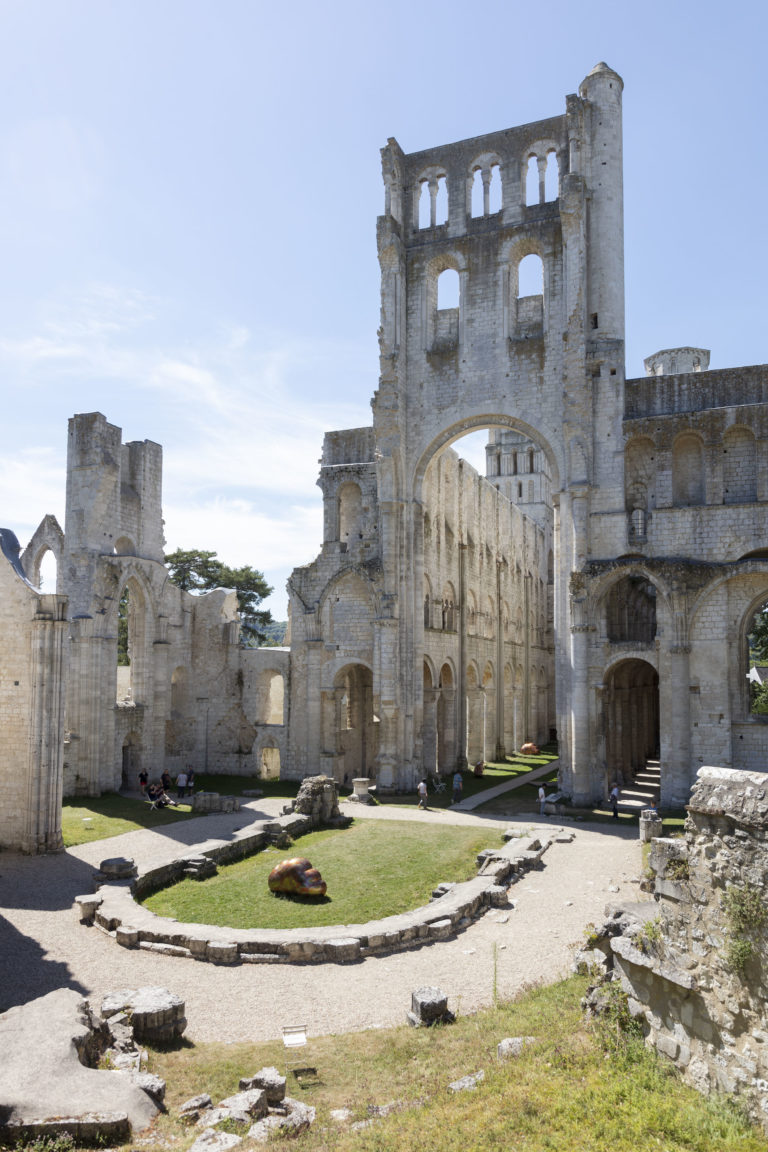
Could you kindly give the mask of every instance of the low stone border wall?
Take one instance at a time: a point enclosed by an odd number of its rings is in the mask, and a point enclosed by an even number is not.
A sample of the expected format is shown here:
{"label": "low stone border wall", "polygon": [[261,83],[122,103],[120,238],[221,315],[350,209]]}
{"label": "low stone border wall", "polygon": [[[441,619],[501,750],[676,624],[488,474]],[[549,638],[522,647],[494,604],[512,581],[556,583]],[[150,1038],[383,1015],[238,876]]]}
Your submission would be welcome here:
{"label": "low stone border wall", "polygon": [[[288,930],[238,929],[182,923],[155,915],[133,899],[182,878],[190,858],[204,856],[218,863],[228,863],[258,851],[284,832],[295,838],[312,827],[310,818],[292,814],[241,830],[232,841],[209,846],[202,851],[191,850],[167,864],[139,872],[135,880],[99,885],[95,895],[77,897],[73,906],[79,921],[94,924],[114,937],[119,945],[220,964],[255,963],[349,963],[371,955],[409,949],[432,941],[446,939],[491,907],[507,906],[507,887],[539,862],[557,836],[556,829],[543,835],[534,833],[508,841],[504,848],[482,852],[478,858],[479,874],[471,880],[451,886],[430,904],[403,914],[364,924]],[[560,833],[569,841],[573,834]]]}

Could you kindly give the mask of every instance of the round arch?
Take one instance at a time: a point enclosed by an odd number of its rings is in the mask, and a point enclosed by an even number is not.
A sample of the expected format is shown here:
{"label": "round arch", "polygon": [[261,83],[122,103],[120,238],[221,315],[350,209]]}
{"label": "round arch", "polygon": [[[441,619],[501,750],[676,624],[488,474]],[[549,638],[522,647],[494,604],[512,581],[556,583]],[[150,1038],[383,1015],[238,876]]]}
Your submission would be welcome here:
{"label": "round arch", "polygon": [[625,784],[632,781],[636,773],[644,768],[648,759],[658,758],[660,739],[659,706],[659,672],[649,660],[634,658],[623,658],[617,660],[605,669],[603,683],[603,722],[601,726],[604,737],[604,785],[606,793],[614,783]]}
{"label": "round arch", "polygon": [[537,444],[546,457],[550,469],[552,492],[560,491],[562,484],[561,477],[565,475],[564,461],[560,450],[553,447],[557,442],[555,437],[549,438],[522,419],[496,413],[481,413],[473,416],[467,416],[447,427],[426,445],[419,456],[413,475],[412,495],[417,502],[421,503],[424,479],[428,466],[435,455],[444,448],[452,444],[469,433],[495,427],[507,428],[520,433]]}

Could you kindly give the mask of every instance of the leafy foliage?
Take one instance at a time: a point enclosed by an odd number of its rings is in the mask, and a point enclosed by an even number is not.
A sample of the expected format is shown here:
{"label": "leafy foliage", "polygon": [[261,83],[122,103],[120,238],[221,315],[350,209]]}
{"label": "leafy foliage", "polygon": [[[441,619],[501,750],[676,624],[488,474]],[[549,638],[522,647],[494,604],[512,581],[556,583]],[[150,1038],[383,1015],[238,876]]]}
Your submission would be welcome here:
{"label": "leafy foliage", "polygon": [[726,953],[727,964],[736,974],[743,975],[746,965],[755,953],[757,947],[756,938],[760,935],[768,917],[768,909],[763,901],[761,891],[750,883],[739,887],[734,886],[727,888],[722,901],[730,935]]}
{"label": "leafy foliage", "polygon": [[267,583],[263,573],[249,566],[234,568],[228,566],[218,559],[216,552],[178,549],[165,557],[172,581],[186,592],[204,592],[219,588],[234,589],[237,593],[241,622],[241,630],[246,642],[254,642],[264,638],[264,627],[273,623],[269,610],[259,610],[258,606],[273,590]]}
{"label": "leafy foliage", "polygon": [[128,610],[128,600],[129,594],[127,586],[123,592],[119,603],[118,612],[118,656],[117,660],[118,666],[130,666],[129,645]]}

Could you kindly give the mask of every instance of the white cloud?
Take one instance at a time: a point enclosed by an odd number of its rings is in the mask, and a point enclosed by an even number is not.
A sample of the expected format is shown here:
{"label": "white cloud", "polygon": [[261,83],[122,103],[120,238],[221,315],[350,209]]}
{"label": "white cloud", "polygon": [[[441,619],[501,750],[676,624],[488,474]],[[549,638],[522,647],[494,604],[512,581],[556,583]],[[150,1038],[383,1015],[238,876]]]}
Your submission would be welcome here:
{"label": "white cloud", "polygon": [[312,561],[322,543],[322,502],[316,483],[325,430],[370,424],[369,396],[363,389],[360,403],[350,402],[339,384],[358,370],[364,358],[360,347],[337,340],[307,342],[233,323],[214,325],[192,345],[177,346],[155,335],[166,330],[163,304],[139,292],[97,283],[72,293],[67,301],[50,301],[40,334],[15,333],[0,342],[0,363],[3,375],[26,386],[14,389],[15,427],[27,429],[0,464],[0,500],[8,513],[5,525],[28,537],[47,511],[63,519],[66,433],[60,411],[76,392],[79,412],[100,408],[111,422],[124,426],[124,439],[145,438],[161,442],[164,450],[164,511],[168,546],[214,550],[229,565],[249,564],[262,570],[276,589],[273,611],[281,617],[285,614],[284,582],[292,567]]}

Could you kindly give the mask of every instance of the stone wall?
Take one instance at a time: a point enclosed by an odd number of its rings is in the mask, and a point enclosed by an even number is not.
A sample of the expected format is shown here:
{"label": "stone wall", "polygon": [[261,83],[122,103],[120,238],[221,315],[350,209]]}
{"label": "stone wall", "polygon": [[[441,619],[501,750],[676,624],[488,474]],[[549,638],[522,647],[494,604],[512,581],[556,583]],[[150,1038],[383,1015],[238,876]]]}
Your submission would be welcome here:
{"label": "stone wall", "polygon": [[25,579],[19,558],[19,545],[12,531],[0,530],[0,634],[0,783],[3,799],[0,808],[0,846],[31,852],[58,850],[61,846],[62,744],[66,639],[66,598],[57,595],[41,594]]}
{"label": "stone wall", "polygon": [[646,926],[611,941],[614,962],[634,1014],[643,1020],[649,1041],[676,1063],[685,1080],[700,1090],[736,1093],[749,1107],[754,1117],[768,1128],[768,907],[764,901],[768,874],[768,779],[762,774],[702,766],[691,797],[683,838],[653,840],[650,858],[656,904],[650,906]]}

